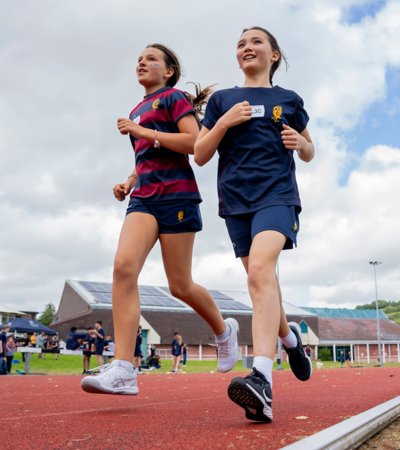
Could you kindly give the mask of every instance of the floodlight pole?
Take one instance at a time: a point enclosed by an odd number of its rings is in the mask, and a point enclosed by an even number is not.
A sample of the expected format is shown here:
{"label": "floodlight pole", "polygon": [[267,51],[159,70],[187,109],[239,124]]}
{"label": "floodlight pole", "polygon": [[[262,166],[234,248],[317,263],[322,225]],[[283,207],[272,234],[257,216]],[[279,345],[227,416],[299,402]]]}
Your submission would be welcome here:
{"label": "floodlight pole", "polygon": [[379,311],[378,299],[377,282],[377,277],[376,270],[377,266],[381,264],[381,262],[377,261],[369,261],[369,262],[373,267],[374,271],[375,291],[376,312],[377,330],[378,353],[378,365],[382,367],[382,361],[381,342],[380,324]]}

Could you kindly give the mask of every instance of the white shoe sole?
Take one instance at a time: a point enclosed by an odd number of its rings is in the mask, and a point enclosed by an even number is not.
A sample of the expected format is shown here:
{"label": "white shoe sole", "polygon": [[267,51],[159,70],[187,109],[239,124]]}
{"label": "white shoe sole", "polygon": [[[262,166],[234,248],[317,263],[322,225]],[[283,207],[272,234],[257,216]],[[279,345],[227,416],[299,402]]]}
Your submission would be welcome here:
{"label": "white shoe sole", "polygon": [[81,381],[81,386],[84,391],[89,393],[104,394],[130,395],[136,395],[140,392],[137,386],[126,386],[114,388],[110,388],[104,387],[95,377],[91,378],[87,377]]}

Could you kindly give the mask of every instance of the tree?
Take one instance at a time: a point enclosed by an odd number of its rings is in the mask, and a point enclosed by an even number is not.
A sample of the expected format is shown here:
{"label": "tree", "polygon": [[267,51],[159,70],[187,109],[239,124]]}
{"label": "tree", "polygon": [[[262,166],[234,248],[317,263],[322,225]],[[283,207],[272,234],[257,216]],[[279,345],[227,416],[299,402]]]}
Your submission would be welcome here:
{"label": "tree", "polygon": [[53,320],[56,311],[55,306],[51,303],[50,303],[45,306],[44,310],[39,317],[39,320],[42,324],[47,326],[51,324]]}

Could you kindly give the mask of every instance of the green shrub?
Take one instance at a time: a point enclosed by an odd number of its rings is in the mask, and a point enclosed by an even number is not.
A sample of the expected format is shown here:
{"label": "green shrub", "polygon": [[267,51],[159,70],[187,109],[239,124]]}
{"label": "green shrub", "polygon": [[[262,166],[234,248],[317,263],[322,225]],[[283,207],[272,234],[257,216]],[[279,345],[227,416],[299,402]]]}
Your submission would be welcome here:
{"label": "green shrub", "polygon": [[320,348],[318,352],[319,359],[320,359],[323,361],[331,361],[333,360],[332,356],[332,352],[331,349],[327,348]]}

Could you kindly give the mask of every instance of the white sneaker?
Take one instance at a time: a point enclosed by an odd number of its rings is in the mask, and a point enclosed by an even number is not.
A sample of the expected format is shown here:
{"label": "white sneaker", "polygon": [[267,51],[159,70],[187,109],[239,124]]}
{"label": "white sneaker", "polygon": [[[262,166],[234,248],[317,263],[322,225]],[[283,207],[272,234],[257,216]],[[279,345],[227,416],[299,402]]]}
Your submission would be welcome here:
{"label": "white sneaker", "polygon": [[233,318],[224,319],[226,324],[230,329],[230,335],[226,341],[221,343],[216,341],[218,360],[218,371],[223,372],[227,372],[231,370],[235,365],[240,356],[240,351],[238,345],[238,339],[239,325],[237,321]]}
{"label": "white sneaker", "polygon": [[81,386],[84,391],[89,393],[108,394],[117,394],[134,395],[138,394],[139,390],[137,386],[137,370],[127,371],[118,361],[114,361],[105,367],[103,365],[98,375],[90,375],[83,378],[81,382]]}

